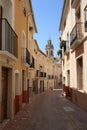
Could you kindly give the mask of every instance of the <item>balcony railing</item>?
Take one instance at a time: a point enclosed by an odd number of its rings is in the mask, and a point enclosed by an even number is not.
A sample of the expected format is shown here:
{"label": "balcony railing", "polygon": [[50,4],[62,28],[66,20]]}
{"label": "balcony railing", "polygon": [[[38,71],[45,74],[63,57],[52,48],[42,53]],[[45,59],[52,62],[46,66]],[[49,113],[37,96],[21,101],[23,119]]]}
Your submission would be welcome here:
{"label": "balcony railing", "polygon": [[30,64],[30,68],[35,68],[35,60],[33,56],[32,55],[32,60]]}
{"label": "balcony railing", "polygon": [[22,62],[25,63],[29,64],[30,66],[30,53],[27,48],[22,48]]}
{"label": "balcony railing", "polygon": [[42,72],[40,72],[40,77],[44,77],[44,73]]}
{"label": "balcony railing", "polygon": [[40,72],[40,70],[36,70],[36,77],[42,77],[46,78],[46,72]]}
{"label": "balcony railing", "polygon": [[18,38],[16,34],[9,23],[8,23],[7,19],[3,18],[4,19],[0,19],[0,51],[7,51],[8,52],[17,58],[18,56]]}
{"label": "balcony railing", "polygon": [[48,74],[47,79],[54,79],[54,75],[49,75]]}
{"label": "balcony railing", "polygon": [[71,32],[70,37],[70,41],[71,41],[70,45],[72,46],[76,41],[79,42],[82,38],[83,37],[82,32],[82,23],[76,23],[74,27]]}
{"label": "balcony railing", "polygon": [[34,76],[39,77],[40,75],[40,71],[38,70],[36,70],[36,75]]}
{"label": "balcony railing", "polygon": [[44,77],[46,77],[46,72],[44,72]]}
{"label": "balcony railing", "polygon": [[64,50],[64,54],[66,51],[66,42],[65,45],[63,48]]}
{"label": "balcony railing", "polygon": [[26,63],[30,64],[30,53],[26,47]]}
{"label": "balcony railing", "polygon": [[87,33],[87,21],[85,21],[85,30]]}

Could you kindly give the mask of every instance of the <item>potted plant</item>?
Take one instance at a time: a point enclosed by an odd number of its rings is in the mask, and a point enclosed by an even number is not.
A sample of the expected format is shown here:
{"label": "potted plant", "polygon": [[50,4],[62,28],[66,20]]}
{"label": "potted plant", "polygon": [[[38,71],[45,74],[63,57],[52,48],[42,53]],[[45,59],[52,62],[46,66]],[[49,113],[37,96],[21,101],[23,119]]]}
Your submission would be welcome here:
{"label": "potted plant", "polygon": [[62,40],[60,44],[60,48],[63,49],[61,48],[66,46],[66,41],[64,40]]}
{"label": "potted plant", "polygon": [[62,49],[58,50],[57,55],[58,53],[58,57],[60,55],[61,58],[62,56],[62,50],[60,50]]}

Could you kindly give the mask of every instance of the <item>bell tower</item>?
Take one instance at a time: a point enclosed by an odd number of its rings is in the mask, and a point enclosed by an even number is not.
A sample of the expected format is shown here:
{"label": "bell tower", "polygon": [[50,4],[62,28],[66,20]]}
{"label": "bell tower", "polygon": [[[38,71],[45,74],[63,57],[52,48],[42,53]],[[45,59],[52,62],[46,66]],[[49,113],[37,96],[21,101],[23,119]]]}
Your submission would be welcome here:
{"label": "bell tower", "polygon": [[46,55],[49,57],[53,57],[54,55],[54,47],[51,40],[50,39],[47,41],[46,48]]}

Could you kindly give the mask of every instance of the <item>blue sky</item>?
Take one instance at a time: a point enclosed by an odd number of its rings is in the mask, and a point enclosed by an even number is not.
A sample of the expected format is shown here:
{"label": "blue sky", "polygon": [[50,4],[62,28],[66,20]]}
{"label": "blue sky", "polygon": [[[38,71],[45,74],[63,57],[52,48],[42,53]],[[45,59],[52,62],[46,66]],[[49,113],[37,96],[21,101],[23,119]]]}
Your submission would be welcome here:
{"label": "blue sky", "polygon": [[54,46],[54,56],[58,55],[57,54],[57,52],[59,48],[59,38],[60,34],[59,31],[59,27],[61,15],[63,0],[32,0],[32,4],[34,13],[35,20],[38,32],[38,33],[34,35],[34,37],[37,41],[40,48],[44,53],[45,51],[45,47],[47,43],[47,41],[49,38],[50,36],[50,40],[51,39]]}

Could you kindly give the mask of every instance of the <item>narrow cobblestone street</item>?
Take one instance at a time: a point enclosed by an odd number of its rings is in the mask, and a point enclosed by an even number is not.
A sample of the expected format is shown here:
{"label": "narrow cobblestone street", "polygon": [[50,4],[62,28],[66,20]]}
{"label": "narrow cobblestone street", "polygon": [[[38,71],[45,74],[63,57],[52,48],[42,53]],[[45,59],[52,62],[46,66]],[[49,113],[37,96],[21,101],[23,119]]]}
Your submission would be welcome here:
{"label": "narrow cobblestone street", "polygon": [[13,120],[9,121],[3,130],[87,130],[87,112],[84,111],[74,104],[69,101],[64,97],[61,94],[61,90],[57,91],[48,92],[37,95],[31,99],[31,100],[30,104],[25,105],[23,109],[15,116]]}

